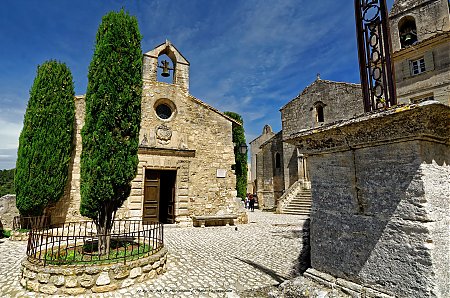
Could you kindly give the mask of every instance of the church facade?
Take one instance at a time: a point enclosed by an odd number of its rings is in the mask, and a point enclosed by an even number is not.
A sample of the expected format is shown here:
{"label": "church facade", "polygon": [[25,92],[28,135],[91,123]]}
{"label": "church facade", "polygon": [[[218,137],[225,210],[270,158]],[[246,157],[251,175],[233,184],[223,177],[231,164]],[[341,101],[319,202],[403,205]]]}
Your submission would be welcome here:
{"label": "church facade", "polygon": [[[192,225],[192,217],[202,215],[216,215],[229,214],[238,215],[238,222],[246,222],[246,215],[235,195],[236,178],[232,167],[235,163],[234,150],[232,139],[232,127],[241,124],[200,100],[189,94],[189,63],[170,42],[167,41],[143,55],[143,81],[140,142],[138,153],[139,163],[130,196],[117,213],[116,218],[144,220],[144,222],[157,221],[164,223],[175,223],[188,226]],[[62,217],[66,221],[74,221],[82,219],[79,213],[80,195],[80,181],[81,129],[84,122],[84,96],[76,97],[76,128],[75,149],[69,182],[63,199],[49,210],[53,217]],[[172,82],[159,81],[160,63],[167,63],[164,76],[171,76]],[[162,55],[171,61],[161,61]]]}

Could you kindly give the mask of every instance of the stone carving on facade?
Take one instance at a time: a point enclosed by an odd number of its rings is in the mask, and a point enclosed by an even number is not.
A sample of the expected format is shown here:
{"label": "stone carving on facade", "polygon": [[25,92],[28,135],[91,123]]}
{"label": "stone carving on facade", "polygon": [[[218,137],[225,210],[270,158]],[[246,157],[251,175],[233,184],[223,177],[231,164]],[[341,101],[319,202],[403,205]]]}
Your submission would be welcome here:
{"label": "stone carving on facade", "polygon": [[144,135],[140,145],[142,146],[146,146],[148,145],[148,141],[147,136],[145,133]]}
{"label": "stone carving on facade", "polygon": [[166,145],[169,144],[172,137],[172,130],[167,125],[163,124],[162,124],[157,127],[156,128],[156,137],[159,143],[162,144]]}

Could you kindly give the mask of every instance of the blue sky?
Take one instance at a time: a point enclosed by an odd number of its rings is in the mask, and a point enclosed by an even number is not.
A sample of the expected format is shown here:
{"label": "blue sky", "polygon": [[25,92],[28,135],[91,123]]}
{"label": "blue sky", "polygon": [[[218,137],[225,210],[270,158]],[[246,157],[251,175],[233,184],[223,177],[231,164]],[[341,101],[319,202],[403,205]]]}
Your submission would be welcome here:
{"label": "blue sky", "polygon": [[[0,13],[0,169],[7,169],[15,167],[18,140],[29,95],[38,65],[49,59],[55,59],[66,63],[72,71],[76,95],[86,93],[88,66],[93,55],[95,35],[103,15],[112,10],[117,11],[123,8],[137,18],[143,39],[141,48],[145,53],[168,39],[175,45],[190,62],[190,93],[221,111],[233,111],[243,115],[247,141],[251,141],[260,134],[265,124],[270,124],[275,132],[281,130],[280,108],[315,80],[316,74],[320,73],[322,79],[359,83],[359,76],[355,32],[353,1],[322,0],[318,1],[302,0],[169,0],[141,1],[43,0],[39,1],[3,0]],[[392,6],[393,0],[388,0],[388,7]]]}

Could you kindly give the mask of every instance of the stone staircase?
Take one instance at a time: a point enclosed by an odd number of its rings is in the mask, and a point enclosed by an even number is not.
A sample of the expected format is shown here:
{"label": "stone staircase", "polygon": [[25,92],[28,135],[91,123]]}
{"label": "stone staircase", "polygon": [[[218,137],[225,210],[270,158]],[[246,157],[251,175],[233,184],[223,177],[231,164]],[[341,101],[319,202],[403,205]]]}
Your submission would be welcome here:
{"label": "stone staircase", "polygon": [[309,216],[311,212],[311,190],[309,189],[301,189],[297,194],[297,195],[290,200],[281,210],[281,213],[286,214],[303,215],[307,215]]}
{"label": "stone staircase", "polygon": [[305,183],[301,181],[296,181],[285,193],[280,199],[277,209],[277,213],[285,214],[302,215],[309,216],[311,212],[311,194],[310,185]]}

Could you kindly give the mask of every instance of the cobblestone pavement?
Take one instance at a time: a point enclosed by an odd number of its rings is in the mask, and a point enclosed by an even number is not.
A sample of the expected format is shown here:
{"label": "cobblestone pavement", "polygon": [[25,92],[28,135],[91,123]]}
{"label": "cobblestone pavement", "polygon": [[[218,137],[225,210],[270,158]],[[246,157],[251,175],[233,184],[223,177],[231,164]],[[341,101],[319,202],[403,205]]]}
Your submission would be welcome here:
{"label": "cobblestone pavement", "polygon": [[[248,212],[250,224],[233,226],[197,228],[181,228],[170,225],[165,225],[164,236],[164,241],[169,250],[167,272],[155,279],[134,286],[108,293],[88,295],[92,297],[238,297],[243,293],[258,293],[258,289],[278,284],[294,275],[297,262],[302,246],[301,242],[303,218],[301,216],[272,214],[256,210],[255,212]],[[21,261],[24,257],[27,243],[0,239],[0,297],[45,297],[24,290],[19,283]]]}

